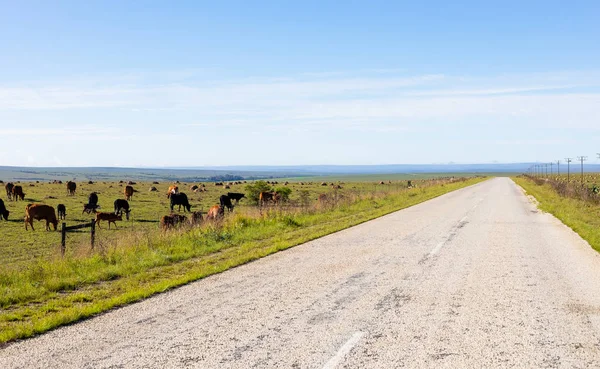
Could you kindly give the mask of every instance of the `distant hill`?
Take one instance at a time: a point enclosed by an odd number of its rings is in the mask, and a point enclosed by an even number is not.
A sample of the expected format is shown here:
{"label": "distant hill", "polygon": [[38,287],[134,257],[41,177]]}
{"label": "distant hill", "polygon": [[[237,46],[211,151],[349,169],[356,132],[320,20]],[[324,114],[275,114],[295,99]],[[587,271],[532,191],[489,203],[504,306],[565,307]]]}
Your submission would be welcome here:
{"label": "distant hill", "polygon": [[[511,174],[524,172],[535,163],[512,163],[510,164],[421,164],[369,165],[316,165],[294,166],[229,166],[207,167],[167,168],[128,168],[106,167],[20,167],[0,166],[0,179],[6,181],[44,181],[56,179],[61,180],[104,180],[173,181],[178,180],[187,182],[247,180],[290,177],[312,177],[334,175],[404,174],[451,173],[455,174],[466,173],[502,173]],[[600,171],[600,165],[587,163],[584,167],[585,171],[596,172]],[[571,166],[572,172],[577,172],[579,168],[574,162]],[[566,165],[561,165],[560,171],[566,172]]]}

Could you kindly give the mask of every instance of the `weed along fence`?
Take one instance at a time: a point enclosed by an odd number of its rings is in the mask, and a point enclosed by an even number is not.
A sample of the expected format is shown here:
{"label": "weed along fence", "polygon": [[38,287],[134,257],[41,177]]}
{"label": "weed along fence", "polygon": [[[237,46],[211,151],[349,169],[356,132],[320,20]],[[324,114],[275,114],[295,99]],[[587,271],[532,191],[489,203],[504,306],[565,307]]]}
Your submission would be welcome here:
{"label": "weed along fence", "polygon": [[93,220],[89,223],[82,224],[66,227],[66,223],[62,223],[61,236],[61,255],[64,256],[66,249],[66,236],[67,232],[79,229],[87,228],[91,228],[90,235],[91,233],[91,248],[94,249],[95,237],[95,220]]}

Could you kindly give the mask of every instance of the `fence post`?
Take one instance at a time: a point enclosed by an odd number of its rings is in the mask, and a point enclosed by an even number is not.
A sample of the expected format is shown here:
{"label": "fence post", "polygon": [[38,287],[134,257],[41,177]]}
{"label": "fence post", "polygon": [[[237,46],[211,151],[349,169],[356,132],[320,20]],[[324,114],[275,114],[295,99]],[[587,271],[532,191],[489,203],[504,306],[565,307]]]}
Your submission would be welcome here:
{"label": "fence post", "polygon": [[95,220],[92,220],[91,223],[91,246],[92,250],[94,249],[95,237]]}
{"label": "fence post", "polygon": [[64,256],[66,247],[66,223],[63,222],[62,224],[61,235],[61,255]]}

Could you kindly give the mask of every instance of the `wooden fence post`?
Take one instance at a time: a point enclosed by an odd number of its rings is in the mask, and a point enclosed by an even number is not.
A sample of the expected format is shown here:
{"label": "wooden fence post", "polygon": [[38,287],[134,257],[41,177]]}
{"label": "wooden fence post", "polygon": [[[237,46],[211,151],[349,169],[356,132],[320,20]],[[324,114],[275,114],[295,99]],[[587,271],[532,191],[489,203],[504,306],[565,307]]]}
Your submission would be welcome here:
{"label": "wooden fence post", "polygon": [[63,222],[62,224],[61,235],[61,255],[64,257],[65,252],[66,248],[66,223]]}
{"label": "wooden fence post", "polygon": [[91,246],[92,250],[94,249],[95,237],[95,220],[92,220],[91,223]]}

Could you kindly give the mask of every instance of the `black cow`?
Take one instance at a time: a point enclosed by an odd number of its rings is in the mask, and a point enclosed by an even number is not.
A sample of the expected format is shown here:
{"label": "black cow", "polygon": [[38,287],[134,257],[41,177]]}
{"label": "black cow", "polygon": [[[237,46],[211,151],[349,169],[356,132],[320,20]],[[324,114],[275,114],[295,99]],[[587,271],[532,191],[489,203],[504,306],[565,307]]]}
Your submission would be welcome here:
{"label": "black cow", "polygon": [[58,204],[57,207],[58,219],[62,220],[66,219],[66,208],[64,204]]}
{"label": "black cow", "polygon": [[238,193],[228,192],[227,195],[231,200],[235,200],[236,202],[236,204],[243,198],[245,197],[245,194],[241,193]]}
{"label": "black cow", "polygon": [[233,210],[233,205],[232,205],[230,197],[227,195],[221,195],[219,201],[220,199],[220,206],[223,208],[227,208],[229,212],[232,212]]}
{"label": "black cow", "polygon": [[114,201],[114,211],[116,215],[122,215],[123,211],[125,211],[127,221],[128,219],[129,221],[129,216],[131,209],[129,208],[129,204],[127,200],[122,199],[118,199]]}
{"label": "black cow", "polygon": [[191,205],[189,204],[188,199],[186,194],[181,192],[179,193],[171,194],[170,199],[170,205],[171,213],[173,210],[175,205],[179,205],[178,211],[181,211],[181,207],[183,204],[184,208],[184,212],[186,210],[191,213]]}
{"label": "black cow", "polygon": [[8,220],[9,212],[6,208],[4,203],[2,199],[0,199],[0,215],[5,219],[3,220]]}

